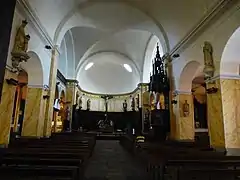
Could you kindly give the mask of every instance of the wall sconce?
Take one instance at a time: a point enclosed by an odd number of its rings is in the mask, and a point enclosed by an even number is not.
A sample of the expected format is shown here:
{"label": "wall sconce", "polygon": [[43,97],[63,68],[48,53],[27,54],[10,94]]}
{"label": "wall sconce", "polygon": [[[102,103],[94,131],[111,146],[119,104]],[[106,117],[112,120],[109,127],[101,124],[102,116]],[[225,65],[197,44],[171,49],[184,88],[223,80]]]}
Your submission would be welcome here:
{"label": "wall sconce", "polygon": [[18,85],[18,81],[12,78],[8,79],[6,79],[7,84],[17,86]]}
{"label": "wall sconce", "polygon": [[212,94],[217,93],[218,89],[219,88],[212,87],[207,89],[206,90],[207,95],[208,94]]}
{"label": "wall sconce", "polygon": [[172,100],[171,103],[175,105],[177,104],[177,100]]}
{"label": "wall sconce", "polygon": [[49,99],[51,97],[48,95],[44,95],[43,97],[44,101],[45,99]]}

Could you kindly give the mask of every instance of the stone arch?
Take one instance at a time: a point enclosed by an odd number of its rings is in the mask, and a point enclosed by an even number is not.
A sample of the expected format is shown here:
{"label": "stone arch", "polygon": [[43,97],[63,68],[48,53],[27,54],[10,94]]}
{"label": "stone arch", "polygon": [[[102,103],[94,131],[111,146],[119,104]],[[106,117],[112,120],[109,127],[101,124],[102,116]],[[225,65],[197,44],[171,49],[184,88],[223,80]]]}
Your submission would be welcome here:
{"label": "stone arch", "polygon": [[177,90],[185,92],[191,92],[192,86],[192,82],[195,77],[199,75],[199,74],[202,70],[202,67],[200,63],[196,61],[191,61],[187,63],[183,69],[180,76],[180,80],[179,89]]}
{"label": "stone arch", "polygon": [[33,86],[40,86],[42,87],[44,82],[43,79],[43,69],[41,61],[39,57],[36,52],[30,51],[29,50],[28,55],[30,56],[30,60],[29,58],[28,62],[22,64],[22,68],[28,73],[28,85]]}
{"label": "stone arch", "polygon": [[240,72],[239,73],[240,69],[239,67],[240,65],[240,53],[239,49],[240,45],[240,27],[238,27],[233,33],[228,40],[223,50],[220,67],[220,74],[224,76],[239,76]]}
{"label": "stone arch", "polygon": [[[85,1],[84,3],[80,3],[79,6],[76,7],[71,10],[63,19],[59,24],[55,32],[54,39],[54,43],[57,44],[61,43],[62,40],[66,32],[70,29],[74,27],[80,26],[93,27],[95,27],[94,26],[83,20],[84,23],[76,25],[71,25],[71,23],[68,23],[68,20],[72,17],[73,17],[76,12],[80,10],[83,10],[97,4],[101,4],[107,2],[109,3],[109,1],[104,0],[101,0],[97,1]],[[153,17],[147,13],[142,9],[131,4],[131,2],[126,1],[122,2],[118,1],[119,2],[114,2],[132,9],[132,11],[130,10],[131,14],[136,13],[134,14],[138,13],[148,18],[149,19],[156,25],[157,29],[158,32],[151,32],[154,34],[160,39],[163,44],[164,53],[165,52],[169,52],[170,50],[169,42],[165,31],[161,24]],[[66,26],[70,26],[66,28],[64,28],[64,27]]]}

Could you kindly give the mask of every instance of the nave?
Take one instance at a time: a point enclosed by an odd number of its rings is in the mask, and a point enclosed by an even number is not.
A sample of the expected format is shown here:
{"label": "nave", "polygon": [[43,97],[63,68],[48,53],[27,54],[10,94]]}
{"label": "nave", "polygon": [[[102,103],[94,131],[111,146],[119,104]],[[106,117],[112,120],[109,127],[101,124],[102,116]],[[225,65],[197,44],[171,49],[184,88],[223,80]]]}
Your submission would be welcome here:
{"label": "nave", "polygon": [[104,179],[113,180],[144,180],[147,178],[146,175],[146,170],[143,165],[142,165],[138,162],[120,145],[119,141],[113,140],[97,140],[94,152],[93,151],[93,156],[90,158],[88,166],[85,173],[85,176],[87,180],[106,180]]}
{"label": "nave", "polygon": [[127,135],[123,135],[117,140],[97,140],[96,136],[91,134],[75,132],[76,133],[67,133],[53,134],[50,139],[44,139],[24,138],[12,139],[8,148],[1,150],[0,167],[0,172],[1,178],[15,180],[81,180],[169,180],[238,180],[240,176],[240,160],[239,156],[228,156],[223,152],[216,152],[213,148],[192,142],[180,142],[169,140],[159,143],[149,141],[146,137],[146,142],[136,143],[135,136]]}

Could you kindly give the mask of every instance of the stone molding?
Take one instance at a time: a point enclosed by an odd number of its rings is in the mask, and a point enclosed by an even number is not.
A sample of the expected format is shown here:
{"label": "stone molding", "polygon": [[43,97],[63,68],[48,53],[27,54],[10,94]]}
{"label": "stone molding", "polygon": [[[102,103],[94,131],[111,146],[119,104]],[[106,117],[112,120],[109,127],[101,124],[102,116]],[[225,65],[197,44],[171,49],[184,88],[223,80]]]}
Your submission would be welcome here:
{"label": "stone molding", "polygon": [[182,94],[186,95],[190,95],[193,93],[190,91],[186,91],[178,90],[174,90],[172,93],[172,94],[177,96],[178,95],[184,95]]}
{"label": "stone molding", "polygon": [[223,74],[221,75],[217,75],[208,80],[204,81],[207,83],[209,83],[215,81],[219,79],[223,79],[236,80],[240,80],[240,75],[228,74]]}

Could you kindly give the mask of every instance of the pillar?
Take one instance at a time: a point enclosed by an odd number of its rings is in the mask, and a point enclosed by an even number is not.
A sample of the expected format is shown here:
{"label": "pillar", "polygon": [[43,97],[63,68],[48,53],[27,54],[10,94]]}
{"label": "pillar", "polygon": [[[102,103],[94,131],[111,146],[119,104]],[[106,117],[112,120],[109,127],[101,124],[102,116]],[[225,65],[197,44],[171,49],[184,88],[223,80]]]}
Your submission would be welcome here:
{"label": "pillar", "polygon": [[4,3],[4,7],[3,4],[0,9],[0,13],[1,23],[2,25],[0,29],[0,60],[0,101],[1,99],[2,90],[4,83],[4,78],[5,70],[8,54],[9,45],[11,33],[13,19],[16,2],[16,0],[9,0]]}
{"label": "pillar", "polygon": [[[178,94],[176,98],[178,104],[174,105],[175,107],[176,124],[175,140],[181,140],[194,141],[195,132],[194,121],[194,109],[192,93],[190,92],[178,92]],[[186,114],[185,115],[183,110],[184,104],[186,101],[189,106],[189,111],[187,115]]]}
{"label": "pillar", "polygon": [[45,138],[46,137],[50,137],[51,135],[51,127],[53,115],[53,108],[55,96],[56,83],[57,77],[57,72],[59,52],[57,46],[52,49],[51,66],[50,65],[49,83],[49,92],[47,101],[46,106],[45,114],[44,131],[43,130]]}
{"label": "pillar", "polygon": [[39,137],[39,138],[43,136],[44,118],[44,110],[45,106],[44,101],[45,101],[43,97],[44,91],[42,86],[40,85],[38,86],[28,86],[26,101],[25,112],[24,120],[23,123],[22,136],[35,137]]}
{"label": "pillar", "polygon": [[14,102],[15,93],[16,89],[16,86],[9,84],[6,81],[6,79],[12,79],[10,78],[17,79],[17,74],[14,74],[10,72],[10,71],[6,69],[5,71],[5,75],[3,83],[2,96],[2,98],[0,104],[0,146],[2,147],[6,147],[8,144],[9,143],[10,131],[12,121],[12,117]]}
{"label": "pillar", "polygon": [[208,93],[207,91],[207,112],[208,126],[210,141],[210,145],[217,150],[222,151],[226,150],[225,149],[225,142],[224,125],[223,118],[222,101],[221,92],[220,79],[213,81],[207,81],[206,84],[206,90],[207,90],[213,87],[216,88],[218,88],[218,91],[214,93]]}
{"label": "pillar", "polygon": [[77,102],[75,102],[76,96],[75,98],[76,92],[76,86],[78,83],[78,81],[76,80],[67,80],[68,82],[67,81],[66,94],[66,98],[67,106],[71,107],[70,108],[70,130],[72,126],[73,105]]}
{"label": "pillar", "polygon": [[172,60],[170,56],[168,56],[166,57],[167,63],[167,69],[169,81],[170,89],[169,96],[169,100],[170,108],[169,106],[170,120],[170,134],[169,138],[172,139],[177,139],[177,135],[176,122],[176,115],[174,113],[174,107],[175,105],[171,102],[175,99],[173,98],[174,86],[173,71],[172,64]]}

